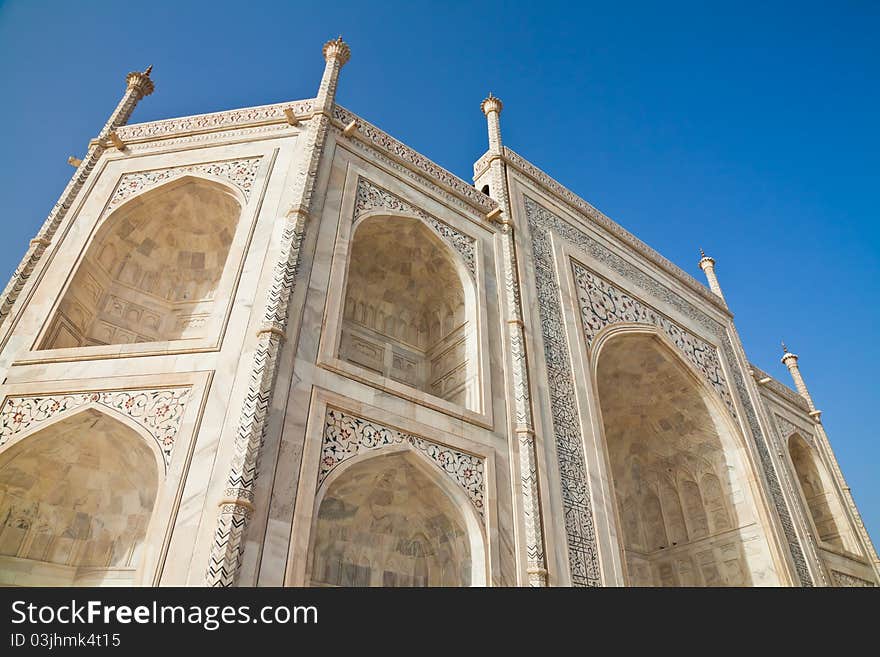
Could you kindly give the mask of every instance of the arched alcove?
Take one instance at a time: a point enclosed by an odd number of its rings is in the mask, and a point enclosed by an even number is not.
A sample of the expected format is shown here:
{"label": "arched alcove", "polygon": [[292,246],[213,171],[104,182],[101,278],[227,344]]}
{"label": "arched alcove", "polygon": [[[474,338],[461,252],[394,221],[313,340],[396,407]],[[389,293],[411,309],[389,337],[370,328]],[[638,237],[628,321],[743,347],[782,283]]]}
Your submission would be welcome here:
{"label": "arched alcove", "polygon": [[750,490],[748,473],[740,455],[737,441],[721,409],[676,352],[657,336],[647,332],[625,332],[609,337],[599,350],[596,377],[613,492],[620,522],[619,540],[624,554],[628,584],[636,586],[743,586],[776,583],[768,546]]}
{"label": "arched alcove", "polygon": [[53,317],[40,349],[148,342],[207,337],[225,309],[216,307],[214,302],[241,212],[241,203],[232,189],[220,183],[188,176],[160,186],[135,198],[116,209],[97,230]]}
{"label": "arched alcove", "polygon": [[158,489],[159,471],[156,456],[142,436],[123,423],[95,409],[87,409],[44,428],[16,443],[0,454],[0,585],[46,586],[134,584],[141,560],[143,545]]}
{"label": "arched alcove", "polygon": [[467,502],[449,495],[436,481],[418,455],[405,451],[373,456],[352,465],[330,482],[321,500],[313,530],[311,554],[311,585],[316,586],[468,586],[482,583],[479,570],[483,561],[481,536],[459,505]]}
{"label": "arched alcove", "polygon": [[351,244],[339,357],[385,377],[474,410],[478,410],[478,370],[477,363],[475,293],[472,281],[448,246],[418,219],[402,217],[373,216],[362,221],[357,227]]}
{"label": "arched alcove", "polygon": [[789,436],[788,447],[790,456],[804,500],[812,518],[819,540],[831,546],[851,552],[857,552],[856,543],[843,514],[843,510],[833,491],[831,484],[824,467],[818,461],[817,456],[807,443],[798,433]]}

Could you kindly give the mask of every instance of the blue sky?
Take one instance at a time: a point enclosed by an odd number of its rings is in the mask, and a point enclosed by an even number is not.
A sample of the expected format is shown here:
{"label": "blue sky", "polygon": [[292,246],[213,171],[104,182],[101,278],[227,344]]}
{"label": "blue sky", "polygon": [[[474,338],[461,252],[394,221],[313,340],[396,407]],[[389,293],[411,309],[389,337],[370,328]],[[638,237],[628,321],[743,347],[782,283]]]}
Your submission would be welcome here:
{"label": "blue sky", "polygon": [[873,411],[880,406],[876,376],[880,363],[876,326],[880,320],[880,231],[877,214],[880,173],[880,83],[880,4],[875,2],[647,3],[490,2],[470,3],[285,2],[49,2],[26,0],[0,2],[0,145],[0,194],[5,235],[0,242],[0,276],[6,281],[72,173],[66,156],[83,153],[122,93],[126,72],[153,63],[157,91],[138,106],[133,122],[312,97],[322,70],[321,43],[341,32],[352,47],[353,58],[343,71],[337,100],[467,180],[487,143],[479,102],[490,90],[503,99],[502,129],[505,142],[699,279],[698,247],[717,258],[717,271],[750,359],[787,384],[790,380],[779,360],[782,337],[801,356],[800,363],[845,474],[873,537],[880,543],[880,448]]}

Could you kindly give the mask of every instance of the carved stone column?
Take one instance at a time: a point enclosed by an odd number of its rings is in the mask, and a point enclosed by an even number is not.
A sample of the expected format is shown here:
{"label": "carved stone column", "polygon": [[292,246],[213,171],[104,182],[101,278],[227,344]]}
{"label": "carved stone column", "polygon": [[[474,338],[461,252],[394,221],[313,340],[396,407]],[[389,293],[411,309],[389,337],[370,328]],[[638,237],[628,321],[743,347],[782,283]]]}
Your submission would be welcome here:
{"label": "carved stone column", "polygon": [[519,443],[519,464],[521,484],[521,502],[524,519],[528,581],[530,586],[542,587],[548,584],[543,521],[541,510],[533,413],[530,396],[527,355],[517,267],[515,240],[501,139],[499,115],[503,107],[502,101],[490,93],[480,106],[487,119],[489,140],[491,187],[492,194],[499,205],[500,212],[494,211],[489,215],[501,225],[504,284],[508,313],[506,320],[510,345],[510,364],[512,377],[516,435]]}
{"label": "carved stone column", "polygon": [[250,383],[241,412],[227,484],[220,506],[206,582],[210,586],[230,586],[235,584],[241,563],[245,528],[254,510],[254,491],[258,470],[260,452],[265,438],[269,410],[277,373],[279,352],[287,330],[289,301],[295,286],[302,240],[310,214],[316,178],[330,122],[339,72],[350,57],[350,50],[340,37],[324,44],[325,67],[315,104],[315,111],[305,130],[301,167],[294,180],[293,203],[285,218],[278,258],[274,267],[273,281],[266,300],[263,323],[258,332]]}
{"label": "carved stone column", "polygon": [[22,289],[45,251],[50,244],[57,230],[106,148],[112,147],[108,140],[117,128],[126,124],[139,101],[154,91],[154,84],[150,77],[152,66],[141,72],[130,72],[126,79],[127,84],[125,93],[96,138],[90,142],[87,154],[80,162],[75,172],[35,238],[31,240],[28,250],[0,297],[0,327],[6,327],[7,321]]}

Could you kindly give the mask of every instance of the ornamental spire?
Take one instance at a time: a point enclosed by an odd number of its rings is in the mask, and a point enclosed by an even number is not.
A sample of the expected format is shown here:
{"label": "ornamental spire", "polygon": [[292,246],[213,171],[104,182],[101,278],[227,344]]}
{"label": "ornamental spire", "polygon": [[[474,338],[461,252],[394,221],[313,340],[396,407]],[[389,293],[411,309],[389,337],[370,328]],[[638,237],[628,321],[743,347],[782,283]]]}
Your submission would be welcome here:
{"label": "ornamental spire", "polygon": [[326,42],[323,47],[322,51],[326,61],[335,60],[342,66],[350,59],[351,52],[349,46],[345,43],[340,34],[337,38]]}
{"label": "ornamental spire", "polygon": [[501,100],[490,92],[480,105],[481,110],[487,118],[489,143],[489,151],[495,153],[500,154],[502,149],[502,145],[500,125],[500,114],[503,108],[503,104]]}
{"label": "ornamental spire", "polygon": [[821,411],[817,410],[798,367],[798,355],[790,352],[786,343],[782,340],[781,345],[784,353],[781,359],[782,363],[786,365],[792,378],[798,392],[806,401],[810,410],[810,415],[814,418],[816,422],[819,422],[821,417]]}
{"label": "ornamental spire", "polygon": [[702,248],[700,250],[701,258],[699,262],[699,267],[703,270],[710,288],[714,293],[724,301],[725,301],[723,293],[715,273],[715,260],[712,258],[706,255]]}

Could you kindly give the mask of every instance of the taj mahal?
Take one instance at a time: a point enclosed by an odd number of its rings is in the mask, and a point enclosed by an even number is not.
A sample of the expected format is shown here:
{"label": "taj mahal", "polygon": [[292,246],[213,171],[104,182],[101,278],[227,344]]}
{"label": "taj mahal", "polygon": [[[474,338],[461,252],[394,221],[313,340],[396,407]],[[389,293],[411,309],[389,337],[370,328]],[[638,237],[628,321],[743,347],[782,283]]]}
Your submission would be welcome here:
{"label": "taj mahal", "polygon": [[694,258],[706,285],[658,253],[502,142],[502,100],[490,94],[480,105],[489,140],[467,183],[335,101],[336,86],[352,52],[341,38],[323,44],[324,71],[314,98],[137,124],[127,122],[136,106],[155,90],[151,70],[129,73],[123,96],[85,152],[68,160],[75,171],[0,298],[0,586],[727,586],[844,587],[880,585],[880,561],[839,466],[794,352],[782,350],[793,388],[772,378],[748,360],[710,255]]}

